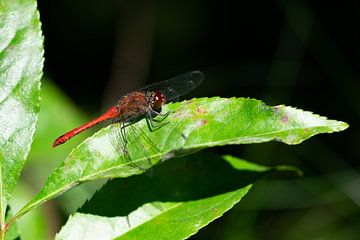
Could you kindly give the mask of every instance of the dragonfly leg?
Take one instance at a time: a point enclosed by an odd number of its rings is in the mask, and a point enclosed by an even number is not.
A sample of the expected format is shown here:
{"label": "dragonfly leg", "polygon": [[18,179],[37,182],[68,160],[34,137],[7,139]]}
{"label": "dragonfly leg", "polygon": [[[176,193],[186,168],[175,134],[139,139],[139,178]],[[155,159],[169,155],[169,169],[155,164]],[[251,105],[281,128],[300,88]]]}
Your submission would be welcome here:
{"label": "dragonfly leg", "polygon": [[126,146],[128,142],[126,136],[126,131],[125,129],[126,125],[125,123],[121,123],[120,131],[121,135],[123,141],[125,146]]}
{"label": "dragonfly leg", "polygon": [[[170,122],[165,122],[155,125],[154,122],[155,122],[151,114],[152,113],[148,113],[148,117],[146,119],[147,124],[151,132],[152,132],[160,128],[169,123]],[[164,120],[164,119],[165,118],[161,119]]]}
{"label": "dragonfly leg", "polygon": [[163,114],[152,109],[151,108],[152,114],[153,112],[156,116],[157,115],[161,116],[161,119],[151,119],[155,122],[161,122],[165,119],[172,113],[174,113],[174,111],[169,111],[164,114]]}

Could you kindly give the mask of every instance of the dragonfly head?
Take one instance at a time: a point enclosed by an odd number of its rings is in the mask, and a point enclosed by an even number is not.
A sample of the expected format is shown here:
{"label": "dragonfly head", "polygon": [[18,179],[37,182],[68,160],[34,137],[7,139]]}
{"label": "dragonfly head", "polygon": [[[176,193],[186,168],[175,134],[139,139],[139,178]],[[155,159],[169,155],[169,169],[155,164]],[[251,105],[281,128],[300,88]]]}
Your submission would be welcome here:
{"label": "dragonfly head", "polygon": [[158,111],[156,112],[161,112],[161,109],[163,105],[164,105],[166,101],[166,97],[165,96],[161,91],[157,90],[151,92],[150,100],[150,104],[153,110]]}

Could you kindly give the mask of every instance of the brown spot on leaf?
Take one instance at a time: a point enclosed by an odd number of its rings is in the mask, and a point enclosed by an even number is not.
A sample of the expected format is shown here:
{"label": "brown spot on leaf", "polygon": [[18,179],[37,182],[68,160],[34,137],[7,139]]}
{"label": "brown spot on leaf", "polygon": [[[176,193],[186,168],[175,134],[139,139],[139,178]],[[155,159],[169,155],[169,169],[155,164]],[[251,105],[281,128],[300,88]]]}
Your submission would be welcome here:
{"label": "brown spot on leaf", "polygon": [[201,127],[207,124],[208,122],[208,120],[204,119],[203,119],[199,121],[199,127]]}
{"label": "brown spot on leaf", "polygon": [[204,107],[200,106],[197,106],[197,112],[200,113],[207,113],[207,111]]}
{"label": "brown spot on leaf", "polygon": [[285,116],[282,117],[281,120],[282,123],[287,124],[289,119],[288,115],[286,113]]}

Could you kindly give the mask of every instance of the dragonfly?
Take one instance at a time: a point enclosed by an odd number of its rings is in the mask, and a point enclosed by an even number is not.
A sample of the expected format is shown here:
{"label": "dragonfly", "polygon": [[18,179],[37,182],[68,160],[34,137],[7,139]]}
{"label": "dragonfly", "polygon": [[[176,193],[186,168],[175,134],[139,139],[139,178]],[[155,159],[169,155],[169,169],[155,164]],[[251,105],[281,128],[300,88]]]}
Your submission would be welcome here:
{"label": "dragonfly", "polygon": [[[56,147],[66,142],[78,134],[100,123],[110,120],[113,122],[122,123],[122,129],[125,129],[126,124],[130,124],[141,119],[145,118],[151,131],[158,129],[168,123],[162,121],[172,112],[161,113],[163,105],[171,101],[176,101],[180,97],[186,94],[201,84],[204,78],[202,71],[191,71],[164,81],[154,83],[122,96],[118,101],[116,105],[111,107],[104,113],[100,116],[62,135],[55,140],[52,146]],[[161,116],[161,119],[153,119],[157,116]]]}

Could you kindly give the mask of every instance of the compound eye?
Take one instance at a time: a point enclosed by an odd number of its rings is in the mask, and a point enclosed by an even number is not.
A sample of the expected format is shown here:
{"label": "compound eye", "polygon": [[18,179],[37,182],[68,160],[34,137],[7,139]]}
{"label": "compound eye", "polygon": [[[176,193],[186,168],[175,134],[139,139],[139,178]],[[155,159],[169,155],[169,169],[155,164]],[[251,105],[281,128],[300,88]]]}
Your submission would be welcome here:
{"label": "compound eye", "polygon": [[153,92],[153,98],[152,103],[153,103],[152,105],[154,106],[152,106],[154,110],[160,112],[162,107],[165,103],[166,102],[166,98],[164,94],[161,91],[157,90]]}

